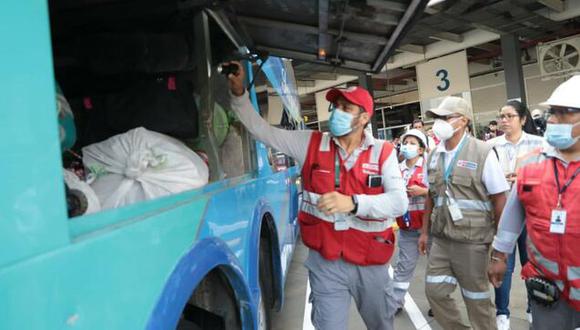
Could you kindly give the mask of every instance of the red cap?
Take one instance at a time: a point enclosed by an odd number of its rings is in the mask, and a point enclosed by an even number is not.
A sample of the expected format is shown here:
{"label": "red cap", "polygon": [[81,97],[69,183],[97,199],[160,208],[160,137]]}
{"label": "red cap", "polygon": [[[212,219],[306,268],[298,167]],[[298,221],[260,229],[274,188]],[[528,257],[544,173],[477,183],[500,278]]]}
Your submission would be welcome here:
{"label": "red cap", "polygon": [[347,89],[332,89],[327,92],[326,98],[329,102],[334,103],[339,96],[343,97],[349,102],[356,105],[360,106],[371,116],[373,115],[374,111],[373,99],[368,91],[361,87],[355,86]]}

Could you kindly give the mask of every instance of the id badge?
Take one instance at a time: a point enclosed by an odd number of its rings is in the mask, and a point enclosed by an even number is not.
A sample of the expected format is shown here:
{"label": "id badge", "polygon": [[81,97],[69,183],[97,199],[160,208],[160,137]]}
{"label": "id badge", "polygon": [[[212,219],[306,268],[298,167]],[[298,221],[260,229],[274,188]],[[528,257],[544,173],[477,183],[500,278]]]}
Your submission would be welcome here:
{"label": "id badge", "polygon": [[455,200],[451,199],[449,200],[448,209],[449,210],[452,220],[455,222],[463,219],[463,217],[462,213]]}
{"label": "id badge", "polygon": [[346,220],[342,219],[334,222],[334,229],[337,231],[344,231],[349,229],[349,227]]}
{"label": "id badge", "polygon": [[566,210],[562,209],[553,209],[551,215],[550,232],[553,233],[560,234],[564,234],[565,230],[567,214]]}

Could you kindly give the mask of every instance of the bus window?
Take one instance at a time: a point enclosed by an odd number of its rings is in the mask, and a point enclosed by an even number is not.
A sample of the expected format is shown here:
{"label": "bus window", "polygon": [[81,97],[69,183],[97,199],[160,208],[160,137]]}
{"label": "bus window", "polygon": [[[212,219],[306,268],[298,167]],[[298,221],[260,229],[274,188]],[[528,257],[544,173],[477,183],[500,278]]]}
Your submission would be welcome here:
{"label": "bus window", "polygon": [[225,60],[238,57],[238,51],[218,25],[210,18],[207,32],[210,36],[203,41],[204,32],[192,27],[191,17],[172,18],[169,25],[163,13],[142,18],[126,19],[95,20],[90,7],[61,8],[57,0],[51,3],[51,22],[56,81],[63,91],[58,94],[58,100],[66,100],[73,112],[77,142],[63,150],[69,216],[73,217],[103,209],[115,208],[202,187],[209,182],[240,176],[251,172],[254,167],[253,143],[248,134],[229,109],[227,77],[217,72],[217,65]]}

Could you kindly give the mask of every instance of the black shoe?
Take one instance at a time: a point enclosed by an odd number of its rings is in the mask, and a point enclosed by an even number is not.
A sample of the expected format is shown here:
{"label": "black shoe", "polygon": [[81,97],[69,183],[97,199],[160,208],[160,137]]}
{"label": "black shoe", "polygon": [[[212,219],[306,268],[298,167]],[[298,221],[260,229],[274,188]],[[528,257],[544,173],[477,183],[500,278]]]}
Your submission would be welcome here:
{"label": "black shoe", "polygon": [[428,311],[428,313],[427,313],[429,317],[434,317],[434,315],[432,310],[431,307]]}
{"label": "black shoe", "polygon": [[404,310],[402,309],[404,308],[401,307],[397,308],[397,309],[395,313],[395,315],[397,315],[402,314],[400,313]]}

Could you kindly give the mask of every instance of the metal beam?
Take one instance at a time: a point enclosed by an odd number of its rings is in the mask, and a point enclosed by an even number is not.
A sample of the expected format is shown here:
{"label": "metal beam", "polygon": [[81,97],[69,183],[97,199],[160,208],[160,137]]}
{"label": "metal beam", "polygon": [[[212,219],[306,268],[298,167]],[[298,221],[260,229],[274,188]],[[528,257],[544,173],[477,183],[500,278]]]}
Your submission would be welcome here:
{"label": "metal beam", "polygon": [[426,0],[411,0],[406,10],[385,46],[382,50],[372,67],[372,72],[379,72],[383,67],[389,58],[394,52],[408,30],[410,30],[413,22],[418,16],[422,14],[428,1]]}
{"label": "metal beam", "polygon": [[519,41],[518,36],[514,34],[501,35],[502,55],[506,89],[508,99],[520,99],[523,104],[526,104],[525,84],[524,83],[523,71],[521,61],[521,47]]}
{"label": "metal beam", "polygon": [[[317,55],[298,51],[282,49],[273,47],[265,46],[257,46],[256,48],[259,50],[266,51],[274,55],[299,60],[321,64],[329,66],[331,64],[327,62],[318,60]],[[348,68],[361,71],[370,71],[372,67],[368,64],[354,61],[344,60],[341,65]]]}
{"label": "metal beam", "polygon": [[474,48],[482,50],[489,52],[494,52],[498,50],[500,48],[496,46],[489,43],[482,43],[484,44],[474,45],[473,48]]}
{"label": "metal beam", "polygon": [[398,50],[405,51],[403,52],[408,52],[418,54],[424,54],[425,50],[425,47],[420,45],[410,44],[406,44],[398,47]]}
{"label": "metal beam", "polygon": [[[244,16],[239,16],[237,20],[253,25],[257,25],[263,27],[268,27],[289,30],[311,34],[319,34],[319,28],[314,26],[307,25],[287,22],[278,21],[267,19]],[[377,44],[378,45],[384,45],[387,43],[387,39],[381,36],[351,32],[347,31],[343,31],[342,36],[348,39],[368,42]],[[340,31],[335,29],[327,29],[328,34],[336,36],[340,35]]]}
{"label": "metal beam", "polygon": [[428,37],[431,39],[443,41],[449,41],[457,43],[461,43],[464,39],[462,35],[454,33],[448,32],[439,32],[441,33],[437,33],[430,36]]}
{"label": "metal beam", "polygon": [[444,18],[444,19],[456,21],[466,25],[472,26],[472,27],[486,31],[498,34],[505,34],[506,32],[492,26],[478,22],[473,22],[459,16],[445,12],[437,11],[432,14],[437,14],[440,18]]}
{"label": "metal beam", "polygon": [[397,12],[405,12],[406,8],[406,6],[402,3],[392,1],[374,0],[367,0],[367,5],[377,8],[384,9]]}
{"label": "metal beam", "polygon": [[257,25],[263,27],[268,27],[293,30],[299,32],[314,34],[318,34],[318,27],[307,25],[292,23],[260,18],[251,17],[243,16],[238,16],[238,20],[243,23],[247,23],[251,25]]}
{"label": "metal beam", "polygon": [[462,43],[458,43],[446,41],[441,41],[430,44],[426,46],[424,55],[406,53],[393,56],[393,63],[388,64],[388,68],[389,70],[413,65],[420,62],[445,55],[484,43],[490,42],[499,39],[500,35],[480,30],[472,30],[463,34],[464,40]]}
{"label": "metal beam", "polygon": [[565,4],[566,8],[563,12],[559,12],[545,8],[544,8],[534,12],[553,21],[562,21],[566,20],[580,16],[580,1],[567,1]]}
{"label": "metal beam", "polygon": [[[197,68],[196,73],[196,82],[205,82],[199,86],[200,104],[200,137],[203,141],[208,142],[208,146],[216,146],[216,139],[212,125],[213,112],[215,100],[209,84],[204,83],[210,82],[212,77],[212,52],[210,42],[210,28],[208,14],[204,11],[198,11],[193,18],[194,36],[197,42],[194,49]],[[223,172],[217,148],[208,147],[205,151],[208,157],[209,166],[211,170],[210,177],[213,181],[223,178]]]}
{"label": "metal beam", "polygon": [[551,9],[558,12],[563,12],[565,9],[565,4],[563,0],[538,0],[536,1]]}
{"label": "metal beam", "polygon": [[379,24],[393,26],[397,26],[399,22],[398,17],[395,16],[390,14],[379,13],[375,13],[374,17],[374,21]]}
{"label": "metal beam", "polygon": [[328,32],[328,15],[329,5],[328,0],[318,0],[319,19],[318,24],[318,59],[322,60],[326,60],[326,55],[330,52],[331,42],[331,38]]}
{"label": "metal beam", "polygon": [[205,9],[209,16],[212,17],[215,22],[220,26],[222,30],[230,40],[239,50],[243,46],[241,45],[250,47],[253,45],[248,44],[248,40],[243,40],[233,27],[230,22],[226,15],[221,11],[216,11],[209,9]]}
{"label": "metal beam", "polygon": [[297,87],[315,87],[316,83],[315,80],[296,80],[296,83]]}
{"label": "metal beam", "polygon": [[317,72],[309,75],[309,77],[315,80],[335,80],[338,78],[338,74],[333,72]]}

